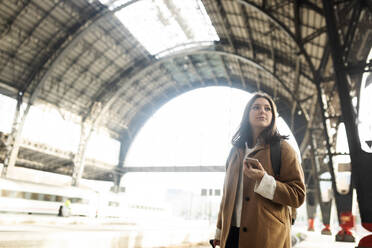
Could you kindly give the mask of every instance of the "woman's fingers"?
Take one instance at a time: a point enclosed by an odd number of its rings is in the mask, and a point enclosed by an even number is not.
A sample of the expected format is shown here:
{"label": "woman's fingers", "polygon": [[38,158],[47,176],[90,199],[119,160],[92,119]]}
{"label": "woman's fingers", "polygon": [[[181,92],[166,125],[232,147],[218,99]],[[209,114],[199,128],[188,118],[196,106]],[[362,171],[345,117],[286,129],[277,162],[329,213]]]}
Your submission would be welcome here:
{"label": "woman's fingers", "polygon": [[261,163],[257,160],[257,168],[261,170],[265,170],[264,169]]}
{"label": "woman's fingers", "polygon": [[248,166],[244,166],[243,171],[245,176],[246,176],[251,179],[256,180],[261,180],[265,171],[261,164],[259,163],[257,159],[253,160],[246,160],[246,163],[244,163]]}
{"label": "woman's fingers", "polygon": [[253,158],[251,158],[247,157],[245,160],[245,161],[248,165],[250,164],[253,168],[261,170],[264,170],[261,164],[257,159]]}
{"label": "woman's fingers", "polygon": [[257,170],[253,168],[251,167],[253,166],[248,166],[243,169],[245,175],[250,178],[253,179],[255,179],[255,175]]}

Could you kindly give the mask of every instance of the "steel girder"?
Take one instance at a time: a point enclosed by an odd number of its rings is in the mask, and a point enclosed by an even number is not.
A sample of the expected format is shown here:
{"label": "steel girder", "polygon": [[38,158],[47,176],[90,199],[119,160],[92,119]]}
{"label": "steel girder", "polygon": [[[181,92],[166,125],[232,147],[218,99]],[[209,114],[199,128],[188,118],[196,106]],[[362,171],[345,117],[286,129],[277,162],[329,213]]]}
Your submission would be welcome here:
{"label": "steel girder", "polygon": [[[298,106],[302,106],[299,100],[291,91],[286,85],[286,84],[270,71],[256,63],[256,62],[248,58],[235,54],[223,51],[214,50],[198,50],[191,52],[183,52],[177,53],[161,59],[151,64],[147,63],[143,63],[142,68],[137,68],[137,70],[132,70],[129,76],[125,78],[120,78],[114,79],[115,83],[122,80],[127,79],[126,83],[114,92],[114,93],[110,98],[110,100],[103,104],[102,111],[98,116],[98,120],[110,107],[121,95],[121,94],[137,80],[139,79],[149,71],[154,68],[167,61],[170,61],[178,57],[183,57],[188,55],[192,55],[196,54],[205,55],[209,54],[214,55],[224,56],[236,59],[255,67],[264,72],[267,73],[277,80],[286,91],[291,95],[293,100],[297,102]],[[301,107],[301,109],[305,115],[307,115],[306,111]],[[109,83],[110,85],[114,83]]]}
{"label": "steel girder", "polygon": [[[17,136],[19,140],[23,130],[23,126],[31,106],[38,97],[42,87],[51,73],[55,67],[64,57],[73,45],[69,46],[61,52],[60,48],[62,48],[66,41],[68,42],[70,37],[74,35],[84,25],[80,24],[74,26],[71,31],[68,35],[57,42],[56,49],[50,52],[48,56],[45,56],[39,65],[35,66],[36,69],[32,72],[31,76],[27,82],[25,88],[20,90],[18,94],[19,95],[23,96],[24,93],[29,90],[31,91],[28,100],[27,106],[20,117],[18,110],[18,115],[15,119],[13,126],[12,132],[9,137],[13,137],[10,141],[7,148],[9,151],[5,159],[4,168],[2,172],[2,176],[6,176],[7,171],[7,167],[13,167],[17,156],[19,148],[19,142],[17,142]],[[32,88],[32,83],[34,79],[38,77],[46,63],[53,58],[55,58],[51,65],[49,69],[43,76],[39,82],[34,86]],[[100,12],[98,12],[93,15],[94,17]],[[72,41],[79,40],[77,39],[72,39]],[[73,41],[69,44],[75,44]],[[89,17],[86,22],[90,21]]]}
{"label": "steel girder", "polygon": [[[309,56],[305,50],[303,44],[299,38],[299,33],[298,34],[297,36],[290,31],[287,27],[276,18],[268,11],[264,8],[259,6],[255,3],[247,0],[238,0],[238,2],[244,5],[255,9],[266,16],[268,18],[287,35],[289,39],[293,41],[296,45],[298,49],[298,52],[304,56],[305,60],[310,68],[314,76],[315,70],[314,66]],[[298,33],[299,31],[300,33],[299,29],[298,27]]]}
{"label": "steel girder", "polygon": [[311,140],[311,144],[310,142],[311,148],[311,157],[310,161],[312,169],[315,189],[317,200],[320,207],[321,212],[322,216],[322,221],[325,226],[330,224],[330,219],[332,199],[331,198],[327,199],[323,199],[322,197],[322,193],[326,194],[331,192],[322,192],[321,189],[320,185],[320,181],[325,179],[320,179],[320,178],[324,172],[320,171],[318,171],[325,167],[324,163],[321,156],[319,156],[316,152],[318,147],[316,146],[318,145],[316,141],[317,139],[315,134],[316,130],[311,130],[310,132]]}
{"label": "steel girder", "polygon": [[[332,0],[323,0],[324,9],[327,26],[327,31],[330,47],[335,75],[335,81],[337,87],[340,109],[342,113],[343,119],[345,125],[351,160],[351,174],[352,172],[351,184],[356,188],[362,225],[372,232],[372,181],[369,179],[372,174],[372,154],[364,152],[361,148],[361,146],[356,119],[356,113],[351,101],[350,90],[350,84],[345,67],[348,63],[347,50],[345,50],[350,41],[347,34],[343,47],[340,42],[341,38],[338,32],[342,27],[338,27],[335,15],[334,4]],[[336,193],[336,201],[340,202],[337,206],[339,210],[339,218],[340,216],[340,211],[346,210],[351,212],[351,197],[347,200],[343,197],[337,197]],[[353,26],[349,26],[348,33],[352,33]],[[356,8],[360,8],[359,1],[356,1]],[[357,25],[354,21],[352,25]],[[349,194],[353,191],[350,189]],[[341,203],[346,204],[340,206]]]}
{"label": "steel girder", "polygon": [[90,137],[93,130],[91,124],[90,126],[88,122],[83,122],[82,124],[81,122],[80,135],[80,139],[77,152],[74,156],[73,161],[74,166],[72,176],[71,185],[74,186],[78,186],[83,173],[87,145]]}
{"label": "steel girder", "polygon": [[[229,42],[233,49],[234,49],[234,53],[237,53],[237,49],[235,44],[235,40],[231,37],[233,37],[231,25],[228,19],[225,11],[223,7],[222,6],[221,0],[217,0],[216,2],[219,10],[221,11],[219,12],[222,16],[223,24],[222,24],[225,31],[227,33]],[[244,88],[246,88],[246,84],[244,80],[244,76],[242,72],[241,65],[239,60],[237,60],[239,70],[240,74],[240,79],[242,84]]]}
{"label": "steel girder", "polygon": [[21,107],[23,100],[23,94],[18,94],[17,97],[17,104],[11,131],[6,141],[5,153],[4,164],[1,174],[2,177],[6,177],[9,170],[10,171],[15,165],[20,145],[21,139],[21,133],[17,130],[22,130],[24,123],[26,113],[23,110],[23,113]]}
{"label": "steel girder", "polygon": [[[335,153],[336,141],[334,137],[330,137],[329,131],[332,128],[329,123],[335,119],[327,113],[330,104],[329,99],[333,99],[331,95],[325,95],[330,92],[322,88],[321,79],[321,72],[322,68],[319,68],[317,75],[318,83],[315,85],[317,86],[319,110],[320,112],[322,125],[323,139],[319,139],[319,136],[313,136],[312,139],[313,145],[316,152],[314,152],[314,162],[313,166],[319,166],[319,168],[323,168],[318,174],[315,179],[319,185],[320,177],[320,173],[327,171],[331,174],[331,178],[333,193],[335,200],[339,223],[342,223],[341,217],[341,213],[347,212],[351,212],[352,208],[352,192],[351,184],[348,191],[346,194],[342,194],[337,190],[334,160]],[[323,56],[324,60],[322,61],[328,61],[328,51],[325,51]],[[335,89],[330,91],[331,93],[335,92]],[[321,208],[322,211],[322,205],[319,201]],[[327,165],[328,169],[324,167]],[[326,142],[324,145],[324,141]]]}
{"label": "steel girder", "polygon": [[[30,97],[29,95],[27,106],[21,117],[17,116],[16,121],[13,125],[17,128],[13,128],[10,136],[10,141],[7,148],[9,151],[6,156],[3,170],[2,171],[2,176],[6,176],[7,168],[8,166],[13,167],[17,156],[19,148],[19,142],[16,142],[21,136],[24,123],[30,108],[38,97],[44,84],[57,66],[76,45],[81,41],[84,36],[104,18],[140,0],[132,0],[118,7],[111,11],[106,8],[101,9],[97,11],[83,21],[75,25],[66,36],[59,40],[52,51],[42,60],[40,64],[35,66],[35,69],[26,83],[24,89],[20,90],[19,94],[23,96],[24,92],[30,91]],[[53,61],[44,75],[40,75],[44,67],[51,59]],[[82,157],[86,153],[80,151],[85,151],[86,147],[82,147],[81,150],[79,145],[79,149],[77,152],[77,157]],[[41,76],[40,80],[32,86],[32,82],[39,76]],[[90,135],[84,143],[86,145]],[[80,158],[75,161],[84,161]],[[78,168],[79,172],[83,166],[83,165]],[[81,175],[82,172],[73,175],[77,174]],[[73,178],[73,182],[77,181]]]}

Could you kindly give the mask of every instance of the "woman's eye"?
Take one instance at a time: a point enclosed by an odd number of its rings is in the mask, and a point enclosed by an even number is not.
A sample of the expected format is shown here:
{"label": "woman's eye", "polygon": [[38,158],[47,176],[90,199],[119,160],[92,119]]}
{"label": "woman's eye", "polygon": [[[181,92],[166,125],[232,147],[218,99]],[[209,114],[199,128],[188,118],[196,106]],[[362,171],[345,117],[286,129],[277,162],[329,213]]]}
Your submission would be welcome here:
{"label": "woman's eye", "polygon": [[257,106],[253,106],[254,111],[255,110],[259,110],[259,107]]}
{"label": "woman's eye", "polygon": [[269,107],[265,107],[265,111],[269,112],[270,110],[271,112],[271,108]]}

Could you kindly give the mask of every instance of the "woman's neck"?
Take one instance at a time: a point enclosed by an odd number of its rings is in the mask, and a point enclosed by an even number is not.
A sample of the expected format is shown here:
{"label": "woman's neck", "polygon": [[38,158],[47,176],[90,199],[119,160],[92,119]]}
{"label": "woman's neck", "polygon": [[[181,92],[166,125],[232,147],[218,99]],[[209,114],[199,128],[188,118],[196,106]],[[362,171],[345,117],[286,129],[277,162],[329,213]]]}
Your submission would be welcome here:
{"label": "woman's neck", "polygon": [[254,147],[257,143],[259,138],[259,136],[262,130],[260,130],[254,129],[256,130],[252,130],[253,141],[253,145]]}

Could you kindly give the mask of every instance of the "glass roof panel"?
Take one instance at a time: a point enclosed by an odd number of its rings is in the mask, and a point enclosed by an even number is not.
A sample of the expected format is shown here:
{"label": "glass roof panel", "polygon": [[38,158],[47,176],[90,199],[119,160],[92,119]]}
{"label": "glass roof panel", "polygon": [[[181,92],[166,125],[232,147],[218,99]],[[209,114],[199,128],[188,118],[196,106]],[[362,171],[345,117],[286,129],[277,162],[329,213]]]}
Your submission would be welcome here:
{"label": "glass roof panel", "polygon": [[[201,1],[199,0],[142,0],[129,5],[115,13],[118,18],[139,41],[147,49],[150,54],[160,56],[164,55],[170,52],[197,46],[210,44],[214,41],[220,40]],[[114,9],[123,4],[129,1],[101,0],[102,3],[108,5],[110,9]]]}

